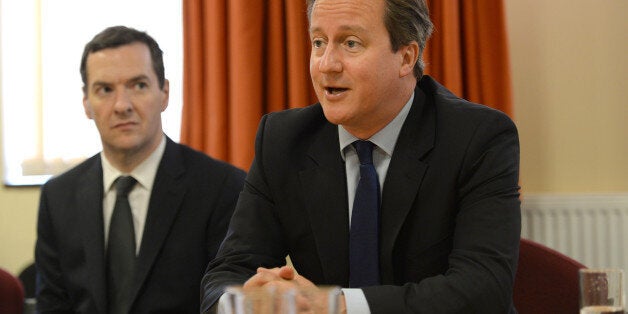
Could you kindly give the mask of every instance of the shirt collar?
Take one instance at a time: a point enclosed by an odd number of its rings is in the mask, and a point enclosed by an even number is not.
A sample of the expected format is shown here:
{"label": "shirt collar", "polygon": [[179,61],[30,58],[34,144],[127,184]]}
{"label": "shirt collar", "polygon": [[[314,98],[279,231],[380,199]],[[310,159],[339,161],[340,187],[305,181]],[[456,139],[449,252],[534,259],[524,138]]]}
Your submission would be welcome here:
{"label": "shirt collar", "polygon": [[[368,139],[387,154],[391,157],[399,134],[413,102],[414,96],[414,92],[410,98],[396,117],[381,130]],[[338,125],[338,129],[340,149],[341,156],[345,161],[345,149],[355,141],[359,139],[347,131],[342,125]]]}
{"label": "shirt collar", "polygon": [[109,191],[112,185],[117,178],[122,175],[130,175],[134,177],[142,187],[150,191],[152,188],[158,167],[165,150],[166,141],[165,136],[162,136],[162,140],[156,149],[147,158],[128,174],[124,174],[112,165],[105,156],[103,152],[101,152],[101,159],[103,171],[103,185],[105,194]]}

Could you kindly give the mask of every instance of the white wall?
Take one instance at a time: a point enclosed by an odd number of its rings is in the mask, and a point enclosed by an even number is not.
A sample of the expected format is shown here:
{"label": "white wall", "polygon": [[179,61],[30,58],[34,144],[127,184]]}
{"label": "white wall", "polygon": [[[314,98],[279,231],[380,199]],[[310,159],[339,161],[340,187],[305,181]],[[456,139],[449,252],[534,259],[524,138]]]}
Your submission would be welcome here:
{"label": "white wall", "polygon": [[521,148],[521,182],[524,193],[569,193],[628,192],[628,0],[506,0],[507,16],[511,56],[515,117],[520,132]]}

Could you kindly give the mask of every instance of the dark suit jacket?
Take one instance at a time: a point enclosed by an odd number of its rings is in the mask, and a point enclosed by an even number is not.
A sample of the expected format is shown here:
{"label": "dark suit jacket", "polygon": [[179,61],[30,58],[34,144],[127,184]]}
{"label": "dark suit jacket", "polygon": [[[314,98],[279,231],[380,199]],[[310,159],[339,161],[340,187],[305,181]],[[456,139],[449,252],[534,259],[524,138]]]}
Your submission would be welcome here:
{"label": "dark suit jacket", "polygon": [[[245,173],[241,170],[167,139],[166,148],[158,169],[150,198],[142,241],[137,261],[137,270],[133,286],[134,298],[131,313],[198,313],[200,281],[207,264],[214,256],[224,236],[239,193],[243,185]],[[101,159],[98,154],[67,172],[48,181],[42,188],[38,222],[38,237],[36,247],[36,263],[39,276],[37,305],[40,312],[105,313],[107,306],[102,202],[103,198],[103,185]]]}
{"label": "dark suit jacket", "polygon": [[[516,126],[501,112],[457,98],[427,75],[416,85],[414,102],[400,133],[384,183],[381,209],[380,258],[382,285],[363,289],[372,313],[507,313],[512,310],[512,287],[516,268],[520,230],[520,204],[518,196],[519,146]],[[257,266],[274,267],[285,264],[284,258],[288,253],[298,273],[316,283],[348,286],[348,256],[349,234],[345,166],[340,154],[337,127],[325,120],[320,104],[266,115],[261,121],[256,140],[256,155],[234,213],[226,239],[203,279],[204,298],[201,307],[205,311],[219,298],[225,285],[243,282],[253,275]]]}

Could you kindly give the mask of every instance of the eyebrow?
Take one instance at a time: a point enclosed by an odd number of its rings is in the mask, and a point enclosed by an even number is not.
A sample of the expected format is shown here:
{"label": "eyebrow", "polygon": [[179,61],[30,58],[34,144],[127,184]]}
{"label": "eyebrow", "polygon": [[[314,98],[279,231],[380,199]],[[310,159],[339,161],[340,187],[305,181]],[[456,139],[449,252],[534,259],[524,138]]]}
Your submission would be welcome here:
{"label": "eyebrow", "polygon": [[140,75],[133,77],[129,80],[127,81],[129,82],[133,82],[145,80],[149,80],[149,77],[147,75],[141,74],[143,75]]}
{"label": "eyebrow", "polygon": [[[343,25],[339,27],[339,30],[344,31],[350,31],[361,32],[365,32],[366,30],[364,27],[356,25]],[[315,28],[310,28],[309,32],[311,33],[315,32],[319,32],[323,29],[320,27],[313,27]]]}
{"label": "eyebrow", "polygon": [[[146,75],[142,74],[133,77],[126,81],[129,82],[135,82],[145,80],[149,80],[149,77]],[[113,83],[102,81],[95,81],[90,85],[93,86],[111,85]]]}

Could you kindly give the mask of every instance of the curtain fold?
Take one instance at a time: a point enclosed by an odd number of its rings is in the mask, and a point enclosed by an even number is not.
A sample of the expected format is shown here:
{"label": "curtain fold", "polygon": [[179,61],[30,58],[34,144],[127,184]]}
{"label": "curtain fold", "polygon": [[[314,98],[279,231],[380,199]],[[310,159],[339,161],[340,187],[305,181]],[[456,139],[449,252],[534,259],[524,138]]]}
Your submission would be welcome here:
{"label": "curtain fold", "polygon": [[435,27],[432,37],[428,42],[424,56],[426,63],[426,73],[434,77],[444,85],[458,95],[471,101],[484,104],[500,110],[512,116],[512,104],[510,70],[508,54],[506,25],[503,0],[428,0],[431,17]]}
{"label": "curtain fold", "polygon": [[259,120],[263,114],[293,107],[302,107],[317,101],[309,82],[309,41],[305,1],[283,0],[254,1],[244,0],[185,0],[183,4],[184,26],[184,100],[182,119],[181,142],[217,158],[231,163],[243,169],[248,169],[254,154],[254,139]]}
{"label": "curtain fold", "polygon": [[[254,155],[254,138],[261,115],[269,112],[308,105],[317,101],[310,82],[309,69],[309,54],[310,48],[305,0],[273,0],[261,1],[239,0],[183,0],[184,39],[183,106],[181,142],[244,169],[248,169]],[[491,106],[507,113],[512,114],[509,66],[503,0],[428,0],[431,16],[435,25],[435,31],[427,46],[424,56],[427,64],[426,71],[458,95],[469,100]]]}

